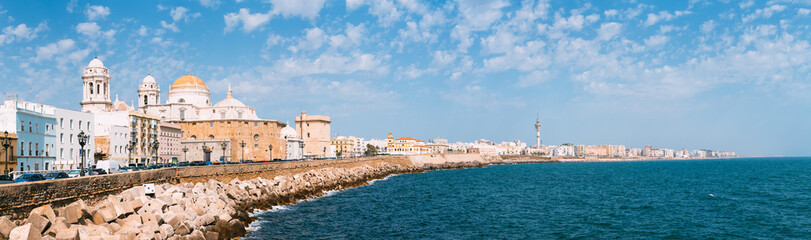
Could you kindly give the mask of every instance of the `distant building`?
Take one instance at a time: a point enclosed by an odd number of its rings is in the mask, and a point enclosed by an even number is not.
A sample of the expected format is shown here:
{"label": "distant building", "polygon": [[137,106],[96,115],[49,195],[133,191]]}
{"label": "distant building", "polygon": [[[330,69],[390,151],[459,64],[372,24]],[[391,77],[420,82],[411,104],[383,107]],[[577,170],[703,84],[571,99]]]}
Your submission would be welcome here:
{"label": "distant building", "polygon": [[297,116],[295,121],[298,133],[304,142],[305,145],[304,150],[305,157],[314,157],[318,158],[327,157],[335,157],[335,152],[331,151],[330,126],[331,122],[329,117],[318,115],[307,115],[306,111],[302,111],[301,116]]}
{"label": "distant building", "polygon": [[[16,133],[12,132],[9,132],[7,138],[4,133],[0,132],[0,150],[3,150],[0,153],[0,166],[3,170],[2,173],[7,175],[10,172],[15,171],[17,164],[17,159],[15,150],[18,146]],[[6,149],[3,148],[2,143],[6,142],[7,140],[10,146]]]}
{"label": "distant building", "polygon": [[425,144],[423,141],[419,140],[409,137],[403,137],[394,139],[392,133],[389,133],[388,141],[387,152],[392,155],[405,155],[424,154],[431,153],[429,148]]}
{"label": "distant building", "polygon": [[575,145],[574,148],[574,152],[575,156],[580,157],[586,156],[586,147],[583,145]]}
{"label": "distant building", "polygon": [[303,159],[304,157],[303,153],[304,143],[302,139],[298,135],[295,129],[288,125],[281,130],[281,135],[284,140],[286,140],[286,153],[284,159],[292,160],[293,159]]}
{"label": "distant building", "polygon": [[181,141],[183,138],[183,133],[181,129],[180,125],[174,124],[167,122],[161,122],[159,125],[159,131],[160,135],[158,139],[159,146],[158,149],[158,163],[174,163],[179,161],[182,153],[181,148]]}
{"label": "distant building", "polygon": [[[241,155],[240,146],[238,145],[234,146],[230,139],[219,139],[213,138],[211,139],[189,139],[181,140],[181,157],[178,162],[210,161],[211,162],[239,162],[243,159]],[[239,156],[231,160],[232,154],[233,155]],[[247,158],[243,160],[253,160],[251,159]],[[232,149],[233,145],[236,149]]]}
{"label": "distant building", "polygon": [[56,159],[55,156],[56,130],[55,132],[56,119],[54,114],[55,108],[50,106],[25,101],[15,100],[6,100],[0,110],[0,130],[15,134],[17,137],[17,145],[15,149],[19,150],[17,157],[17,171],[37,171],[56,170],[54,163]]}
{"label": "distant building", "polygon": [[77,137],[81,132],[88,136],[87,144],[84,146],[85,156],[85,162],[84,167],[89,167],[95,163],[93,155],[95,152],[95,123],[94,114],[90,113],[57,108],[55,108],[55,116],[57,117],[56,136],[56,162],[55,160],[56,169],[61,170],[79,169],[81,160],[80,152],[82,148],[79,143]]}

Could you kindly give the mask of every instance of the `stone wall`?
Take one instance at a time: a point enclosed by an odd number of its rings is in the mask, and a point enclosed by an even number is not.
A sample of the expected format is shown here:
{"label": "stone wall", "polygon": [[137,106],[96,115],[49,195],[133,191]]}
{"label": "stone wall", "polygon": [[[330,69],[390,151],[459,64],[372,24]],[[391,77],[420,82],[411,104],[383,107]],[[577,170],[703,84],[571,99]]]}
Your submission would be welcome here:
{"label": "stone wall", "polygon": [[55,209],[80,199],[92,203],[110,194],[117,194],[126,189],[148,183],[203,183],[212,179],[222,182],[229,182],[235,179],[255,179],[259,177],[266,179],[272,179],[277,176],[291,176],[313,170],[328,168],[340,168],[347,169],[362,166],[376,166],[382,163],[407,167],[418,167],[422,169],[428,169],[444,166],[478,166],[494,163],[477,154],[435,154],[431,155],[397,156],[389,156],[328,160],[244,164],[205,166],[160,169],[99,176],[94,176],[25,183],[0,185],[0,216],[7,216],[12,219],[23,219],[33,208],[47,204],[51,204]]}

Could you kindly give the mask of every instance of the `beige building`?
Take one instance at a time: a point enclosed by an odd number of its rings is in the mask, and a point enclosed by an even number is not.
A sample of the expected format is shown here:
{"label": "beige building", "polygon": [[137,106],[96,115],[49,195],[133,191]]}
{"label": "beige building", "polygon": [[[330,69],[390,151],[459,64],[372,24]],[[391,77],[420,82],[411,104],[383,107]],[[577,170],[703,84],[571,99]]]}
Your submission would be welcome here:
{"label": "beige building", "polygon": [[329,117],[318,115],[307,115],[306,111],[302,111],[301,116],[296,116],[296,130],[304,142],[304,154],[305,158],[315,158],[334,157],[335,153],[331,151],[330,126],[331,122]]}
{"label": "beige building", "polygon": [[[227,139],[229,143],[229,148],[233,148],[228,159],[232,162],[239,162],[240,160],[263,161],[269,160],[273,158],[283,158],[286,154],[286,149],[287,141],[281,137],[281,130],[286,124],[273,120],[238,120],[206,120],[175,122],[180,125],[186,140],[200,140]],[[202,161],[202,158],[193,158],[190,153],[189,158],[190,161]],[[189,153],[202,150],[189,149]],[[219,158],[211,158],[212,161]]]}
{"label": "beige building", "polygon": [[[211,161],[212,163],[231,162],[239,162],[239,158],[232,158],[232,148],[231,139],[187,139],[181,141],[181,156],[178,161],[180,162],[203,161]],[[239,151],[238,147],[234,150]],[[186,149],[186,153],[182,151]]]}
{"label": "beige building", "polygon": [[[8,134],[7,138],[4,133],[0,133],[0,168],[3,168],[2,174],[7,174],[10,172],[15,170],[17,164],[15,147],[17,146],[17,138],[16,134],[12,132]],[[4,148],[2,144],[6,142],[7,140],[9,145],[8,149]]]}
{"label": "beige building", "polygon": [[183,133],[181,129],[180,125],[170,123],[166,122],[161,122],[159,125],[160,132],[159,130],[160,135],[158,139],[159,144],[158,151],[158,163],[171,163],[180,161],[181,157],[181,140],[183,137]]}
{"label": "beige building", "polygon": [[419,140],[409,137],[403,137],[394,139],[392,133],[389,134],[387,141],[388,142],[387,151],[389,154],[396,155],[405,155],[422,154],[426,154],[431,153],[430,147],[426,146],[424,141]]}

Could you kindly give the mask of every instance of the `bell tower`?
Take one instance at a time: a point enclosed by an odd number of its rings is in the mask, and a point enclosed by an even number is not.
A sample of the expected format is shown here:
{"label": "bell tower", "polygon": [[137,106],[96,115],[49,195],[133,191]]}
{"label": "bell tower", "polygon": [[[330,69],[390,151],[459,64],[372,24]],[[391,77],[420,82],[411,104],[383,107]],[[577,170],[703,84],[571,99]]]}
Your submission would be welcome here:
{"label": "bell tower", "polygon": [[152,77],[149,73],[142,81],[139,86],[138,93],[139,98],[138,101],[138,106],[139,110],[145,112],[149,106],[160,105],[160,88],[154,77]]}
{"label": "bell tower", "polygon": [[83,112],[103,112],[110,111],[112,107],[112,104],[110,96],[110,76],[109,71],[98,58],[94,58],[83,71],[82,80],[83,78],[83,98],[80,104]]}

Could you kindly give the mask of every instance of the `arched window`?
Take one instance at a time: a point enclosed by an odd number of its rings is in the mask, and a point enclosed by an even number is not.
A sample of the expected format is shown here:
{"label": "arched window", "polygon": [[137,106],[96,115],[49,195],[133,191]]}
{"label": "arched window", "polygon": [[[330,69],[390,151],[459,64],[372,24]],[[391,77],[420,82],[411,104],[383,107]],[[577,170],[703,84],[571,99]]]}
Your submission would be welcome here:
{"label": "arched window", "polygon": [[180,98],[178,102],[181,103],[185,103],[185,99],[181,98],[181,100]]}
{"label": "arched window", "polygon": [[192,135],[191,138],[192,139],[197,139],[196,135]]}
{"label": "arched window", "polygon": [[89,86],[90,94],[94,94],[93,88],[94,89],[92,81],[90,84],[89,82]]}
{"label": "arched window", "polygon": [[96,92],[100,94],[101,94],[101,85],[97,85],[96,88],[97,86]]}
{"label": "arched window", "polygon": [[148,96],[144,96],[144,100],[142,101],[144,101],[144,105],[147,105],[148,103]]}
{"label": "arched window", "polygon": [[185,113],[186,109],[185,108],[181,108],[179,111],[181,121],[182,120],[186,119],[185,118]]}
{"label": "arched window", "polygon": [[209,139],[214,139],[214,136],[213,135],[209,135]]}
{"label": "arched window", "polygon": [[226,114],[223,110],[221,113],[220,111],[220,115],[221,119],[225,119],[226,118]]}

